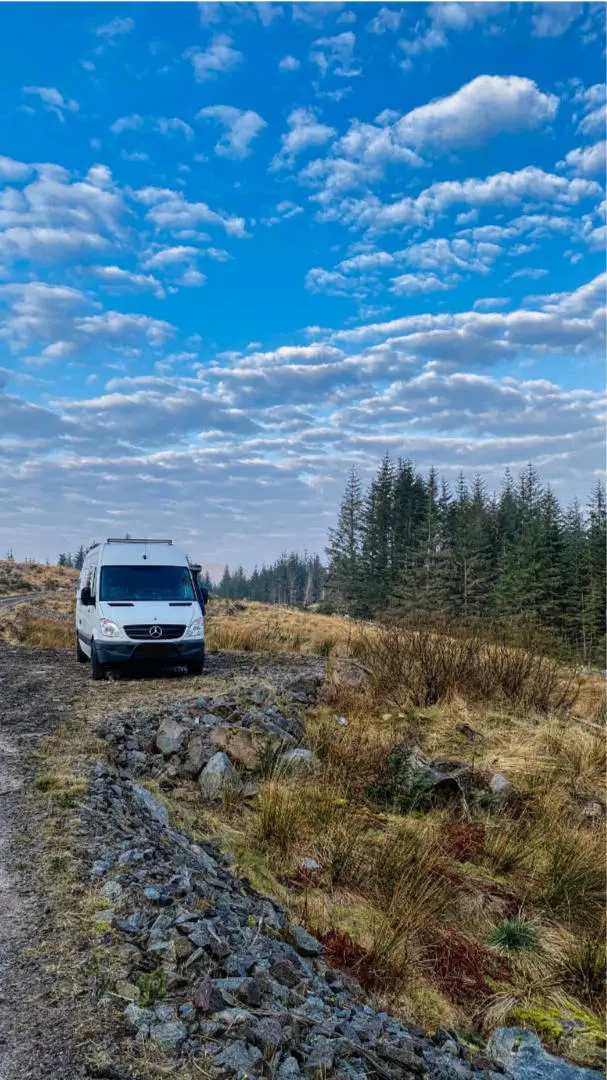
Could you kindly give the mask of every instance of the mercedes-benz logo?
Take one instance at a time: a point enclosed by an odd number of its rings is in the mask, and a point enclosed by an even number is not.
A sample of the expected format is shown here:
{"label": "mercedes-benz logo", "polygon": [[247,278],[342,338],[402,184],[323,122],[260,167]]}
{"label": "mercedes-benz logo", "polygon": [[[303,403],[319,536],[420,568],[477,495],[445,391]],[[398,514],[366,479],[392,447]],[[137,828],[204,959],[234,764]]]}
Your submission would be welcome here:
{"label": "mercedes-benz logo", "polygon": [[152,625],[149,629],[149,636],[153,638],[160,638],[163,632],[161,625]]}

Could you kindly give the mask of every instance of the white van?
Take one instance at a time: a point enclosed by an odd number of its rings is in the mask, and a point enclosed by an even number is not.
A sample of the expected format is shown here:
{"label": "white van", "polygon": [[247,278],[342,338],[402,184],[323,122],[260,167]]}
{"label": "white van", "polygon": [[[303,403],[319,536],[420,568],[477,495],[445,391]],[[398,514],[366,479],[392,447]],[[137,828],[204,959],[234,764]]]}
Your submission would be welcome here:
{"label": "white van", "polygon": [[185,554],[177,549],[171,540],[110,538],[90,548],[85,557],[81,573],[76,610],[77,660],[83,663],[90,659],[93,680],[103,679],[108,666],[141,660],[157,662],[159,666],[170,665],[186,666],[190,674],[202,674],[205,655],[204,612],[208,597],[207,590],[200,587],[198,577],[199,566],[192,565]]}

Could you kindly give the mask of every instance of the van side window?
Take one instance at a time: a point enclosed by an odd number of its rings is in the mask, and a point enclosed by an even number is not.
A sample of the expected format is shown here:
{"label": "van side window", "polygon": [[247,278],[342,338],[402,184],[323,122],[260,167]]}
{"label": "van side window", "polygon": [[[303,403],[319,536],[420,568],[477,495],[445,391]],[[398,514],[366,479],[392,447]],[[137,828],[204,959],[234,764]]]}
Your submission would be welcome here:
{"label": "van side window", "polygon": [[92,594],[93,599],[96,599],[97,570],[96,566],[92,574],[90,586],[91,596]]}

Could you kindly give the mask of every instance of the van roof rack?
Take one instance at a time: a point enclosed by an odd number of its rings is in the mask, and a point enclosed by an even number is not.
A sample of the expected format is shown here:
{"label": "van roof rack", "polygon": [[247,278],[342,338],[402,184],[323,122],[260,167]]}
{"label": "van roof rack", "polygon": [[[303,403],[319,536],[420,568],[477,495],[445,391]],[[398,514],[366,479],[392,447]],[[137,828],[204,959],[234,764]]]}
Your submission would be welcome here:
{"label": "van roof rack", "polygon": [[107,538],[105,542],[108,543],[114,543],[129,544],[127,543],[139,544],[143,543],[148,544],[167,544],[172,545],[173,543],[172,539],[144,538],[133,538],[130,537],[126,538]]}

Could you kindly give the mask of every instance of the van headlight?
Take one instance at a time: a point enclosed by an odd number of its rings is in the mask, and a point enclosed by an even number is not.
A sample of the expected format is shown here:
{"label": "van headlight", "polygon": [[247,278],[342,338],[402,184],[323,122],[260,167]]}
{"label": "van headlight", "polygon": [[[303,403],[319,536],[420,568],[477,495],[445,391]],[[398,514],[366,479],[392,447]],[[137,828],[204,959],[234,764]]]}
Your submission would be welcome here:
{"label": "van headlight", "polygon": [[100,621],[100,627],[102,636],[107,638],[116,639],[125,639],[126,635],[122,627],[112,620],[102,618]]}
{"label": "van headlight", "polygon": [[191,622],[186,631],[184,637],[189,638],[199,638],[204,637],[204,620],[202,617],[198,617]]}

